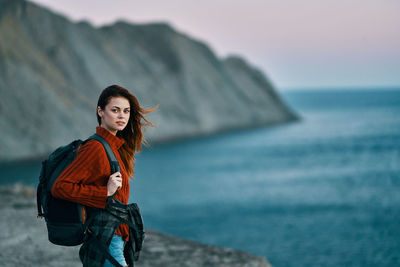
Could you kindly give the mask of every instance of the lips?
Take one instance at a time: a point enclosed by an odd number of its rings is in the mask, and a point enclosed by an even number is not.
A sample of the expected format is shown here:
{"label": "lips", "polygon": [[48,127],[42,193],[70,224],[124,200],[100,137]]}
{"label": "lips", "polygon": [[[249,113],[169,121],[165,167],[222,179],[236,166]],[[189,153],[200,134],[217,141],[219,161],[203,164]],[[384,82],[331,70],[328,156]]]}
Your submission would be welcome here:
{"label": "lips", "polygon": [[120,121],[116,123],[121,126],[125,124],[125,122],[123,122]]}

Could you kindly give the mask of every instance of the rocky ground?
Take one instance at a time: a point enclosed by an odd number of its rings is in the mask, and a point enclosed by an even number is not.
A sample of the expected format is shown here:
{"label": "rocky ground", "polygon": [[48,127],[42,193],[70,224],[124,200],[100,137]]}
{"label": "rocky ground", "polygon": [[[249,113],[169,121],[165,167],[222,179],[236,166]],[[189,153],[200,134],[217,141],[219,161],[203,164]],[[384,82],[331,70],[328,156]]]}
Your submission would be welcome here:
{"label": "rocky ground", "polygon": [[[53,245],[47,239],[47,233],[44,220],[36,218],[35,189],[18,185],[0,187],[0,209],[1,213],[0,226],[0,266],[41,266],[64,267],[82,266],[78,257],[79,247],[66,247]],[[270,266],[266,259],[233,249],[211,246],[190,241],[163,234],[146,228],[146,237],[140,259],[135,266],[150,266],[154,267],[161,266],[231,266],[264,267]]]}

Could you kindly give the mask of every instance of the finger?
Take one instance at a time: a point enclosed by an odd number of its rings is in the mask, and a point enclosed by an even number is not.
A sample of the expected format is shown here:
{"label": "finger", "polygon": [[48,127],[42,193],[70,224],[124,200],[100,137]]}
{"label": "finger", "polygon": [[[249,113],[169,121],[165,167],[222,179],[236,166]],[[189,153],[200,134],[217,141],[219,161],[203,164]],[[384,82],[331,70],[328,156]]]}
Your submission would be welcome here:
{"label": "finger", "polygon": [[110,177],[110,178],[113,177],[117,177],[122,175],[118,172],[115,173],[113,173]]}
{"label": "finger", "polygon": [[120,184],[122,183],[122,179],[121,179],[115,178],[117,179],[113,179],[113,181],[116,185],[117,183]]}
{"label": "finger", "polygon": [[118,176],[115,176],[111,179],[116,180],[122,180],[122,177]]}

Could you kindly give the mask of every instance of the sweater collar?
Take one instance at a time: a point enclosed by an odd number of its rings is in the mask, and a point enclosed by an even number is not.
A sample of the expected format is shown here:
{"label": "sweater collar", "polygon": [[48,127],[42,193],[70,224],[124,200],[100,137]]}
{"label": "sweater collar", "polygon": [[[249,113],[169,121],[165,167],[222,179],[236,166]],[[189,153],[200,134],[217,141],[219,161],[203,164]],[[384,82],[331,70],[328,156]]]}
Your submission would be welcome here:
{"label": "sweater collar", "polygon": [[97,134],[105,139],[110,145],[111,146],[118,150],[125,142],[126,141],[122,138],[115,136],[107,130],[104,128],[100,126],[97,126],[96,129],[96,134]]}

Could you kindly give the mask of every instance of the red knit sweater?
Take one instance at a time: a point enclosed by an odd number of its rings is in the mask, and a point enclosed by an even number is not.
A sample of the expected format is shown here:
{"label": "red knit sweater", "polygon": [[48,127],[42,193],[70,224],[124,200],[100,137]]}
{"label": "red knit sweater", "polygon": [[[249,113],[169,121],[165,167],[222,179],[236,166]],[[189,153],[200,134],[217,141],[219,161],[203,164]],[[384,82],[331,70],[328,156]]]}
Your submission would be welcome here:
{"label": "red knit sweater", "polygon": [[[107,197],[107,183],[111,173],[111,169],[106,152],[102,144],[96,140],[90,140],[81,146],[74,161],[64,170],[56,180],[52,188],[52,195],[57,198],[65,199],[69,201],[80,203],[87,206],[99,208],[105,208]],[[119,163],[122,177],[122,186],[113,197],[127,204],[129,196],[129,179],[124,165],[117,150],[126,142],[121,138],[115,136],[104,128],[97,126],[96,133],[106,139],[110,145]],[[117,230],[116,233],[124,238],[127,242],[129,238],[129,228],[126,224],[122,224]]]}

